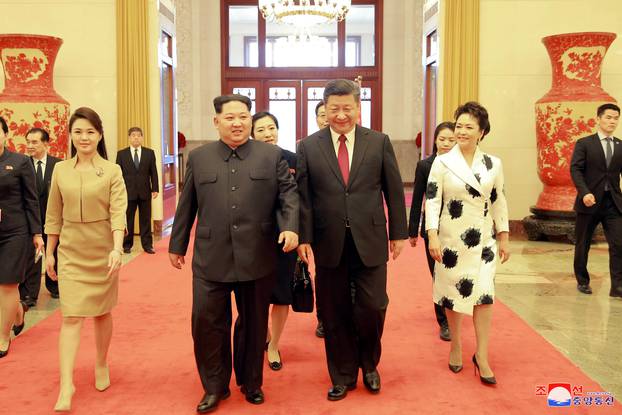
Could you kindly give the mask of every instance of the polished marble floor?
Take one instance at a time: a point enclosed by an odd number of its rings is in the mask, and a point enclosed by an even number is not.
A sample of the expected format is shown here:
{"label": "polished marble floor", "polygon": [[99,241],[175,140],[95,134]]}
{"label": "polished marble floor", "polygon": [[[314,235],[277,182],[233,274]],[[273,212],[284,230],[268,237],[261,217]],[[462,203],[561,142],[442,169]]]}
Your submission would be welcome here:
{"label": "polished marble floor", "polygon": [[[622,394],[622,298],[609,298],[608,246],[604,243],[598,243],[592,247],[589,266],[594,294],[590,296],[578,293],[572,270],[573,246],[565,243],[514,240],[512,244],[512,258],[505,264],[499,265],[496,281],[498,299],[508,306],[534,329],[592,378],[601,384],[604,391],[610,392],[620,400]],[[51,299],[46,290],[42,288],[38,304],[27,313],[26,330],[51,314],[58,306],[58,300]],[[142,253],[138,239],[131,255],[124,255],[124,263]]]}

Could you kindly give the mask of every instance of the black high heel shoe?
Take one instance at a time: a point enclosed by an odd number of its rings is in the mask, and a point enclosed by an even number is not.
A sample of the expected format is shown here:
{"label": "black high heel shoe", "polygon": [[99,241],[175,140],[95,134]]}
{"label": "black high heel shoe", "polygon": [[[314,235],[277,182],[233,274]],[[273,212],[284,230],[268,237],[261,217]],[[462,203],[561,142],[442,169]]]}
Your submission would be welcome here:
{"label": "black high heel shoe", "polygon": [[8,353],[10,348],[11,340],[9,339],[8,345],[6,350],[3,350],[5,351],[0,350],[0,358],[2,358],[9,354]]}
{"label": "black high heel shoe", "polygon": [[277,351],[279,357],[279,361],[275,361],[273,362],[268,359],[268,363],[271,370],[272,369],[273,371],[277,371],[282,369],[282,361],[280,353],[280,351]]}
{"label": "black high heel shoe", "polygon": [[448,366],[450,370],[454,373],[458,373],[463,370],[463,365],[453,365],[450,363],[448,363]]}
{"label": "black high heel shoe", "polygon": [[490,377],[485,377],[481,376],[481,374],[479,366],[477,362],[475,354],[474,354],[472,358],[472,360],[474,364],[474,374],[479,374],[480,379],[483,384],[488,385],[496,385],[497,383],[496,379],[494,376]]}
{"label": "black high heel shoe", "polygon": [[14,333],[15,337],[21,333],[25,326],[25,315],[29,308],[24,302],[20,301],[20,305],[22,306],[23,312],[23,320],[21,325],[13,325],[12,329]]}

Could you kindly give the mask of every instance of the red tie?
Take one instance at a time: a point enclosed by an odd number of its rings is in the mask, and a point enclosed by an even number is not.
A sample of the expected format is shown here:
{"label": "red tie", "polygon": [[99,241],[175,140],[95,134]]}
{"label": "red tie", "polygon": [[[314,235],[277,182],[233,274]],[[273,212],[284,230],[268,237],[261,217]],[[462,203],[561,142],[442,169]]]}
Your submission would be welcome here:
{"label": "red tie", "polygon": [[347,186],[349,177],[349,156],[345,141],[346,141],[346,137],[344,135],[340,135],[338,140],[340,141],[338,152],[338,162],[344,182]]}

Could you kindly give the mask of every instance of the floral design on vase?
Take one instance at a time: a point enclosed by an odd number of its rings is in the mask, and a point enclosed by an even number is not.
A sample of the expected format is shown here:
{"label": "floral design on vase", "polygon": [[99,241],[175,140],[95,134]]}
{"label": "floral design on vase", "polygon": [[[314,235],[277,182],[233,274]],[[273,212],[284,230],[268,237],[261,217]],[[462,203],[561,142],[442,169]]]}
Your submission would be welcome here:
{"label": "floral design on vase", "polygon": [[605,55],[610,45],[616,37],[615,33],[595,32],[582,32],[549,36],[542,39],[550,58],[552,67],[552,88],[535,104],[536,120],[536,131],[538,158],[537,163],[539,177],[544,186],[535,207],[542,210],[572,212],[576,191],[570,175],[570,164],[575,143],[578,139],[595,132],[596,124],[596,109],[600,104],[617,101],[601,88],[601,66]]}
{"label": "floral design on vase", "polygon": [[56,57],[63,40],[57,37],[23,34],[0,34],[0,59],[4,70],[5,84],[4,89],[0,94],[0,115],[8,122],[9,130],[8,147],[14,151],[25,152],[25,135],[29,129],[34,127],[46,129],[50,135],[50,154],[62,158],[66,158],[68,149],[68,131],[69,103],[55,92],[53,85],[53,73]]}

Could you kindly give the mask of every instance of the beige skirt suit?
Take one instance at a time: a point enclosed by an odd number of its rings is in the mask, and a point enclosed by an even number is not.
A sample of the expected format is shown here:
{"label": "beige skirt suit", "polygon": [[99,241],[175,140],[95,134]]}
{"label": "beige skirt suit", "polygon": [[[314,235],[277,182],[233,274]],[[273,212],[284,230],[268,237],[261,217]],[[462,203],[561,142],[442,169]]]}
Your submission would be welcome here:
{"label": "beige skirt suit", "polygon": [[58,276],[61,311],[64,317],[94,317],[108,313],[117,304],[118,284],[118,272],[111,276],[107,276],[109,252],[114,248],[112,232],[116,230],[124,231],[126,227],[127,194],[121,171],[119,166],[96,155],[93,160],[94,169],[86,171],[79,171],[75,169],[77,157],[57,163],[53,172],[46,216],[45,233],[49,235],[59,235],[58,256]]}

